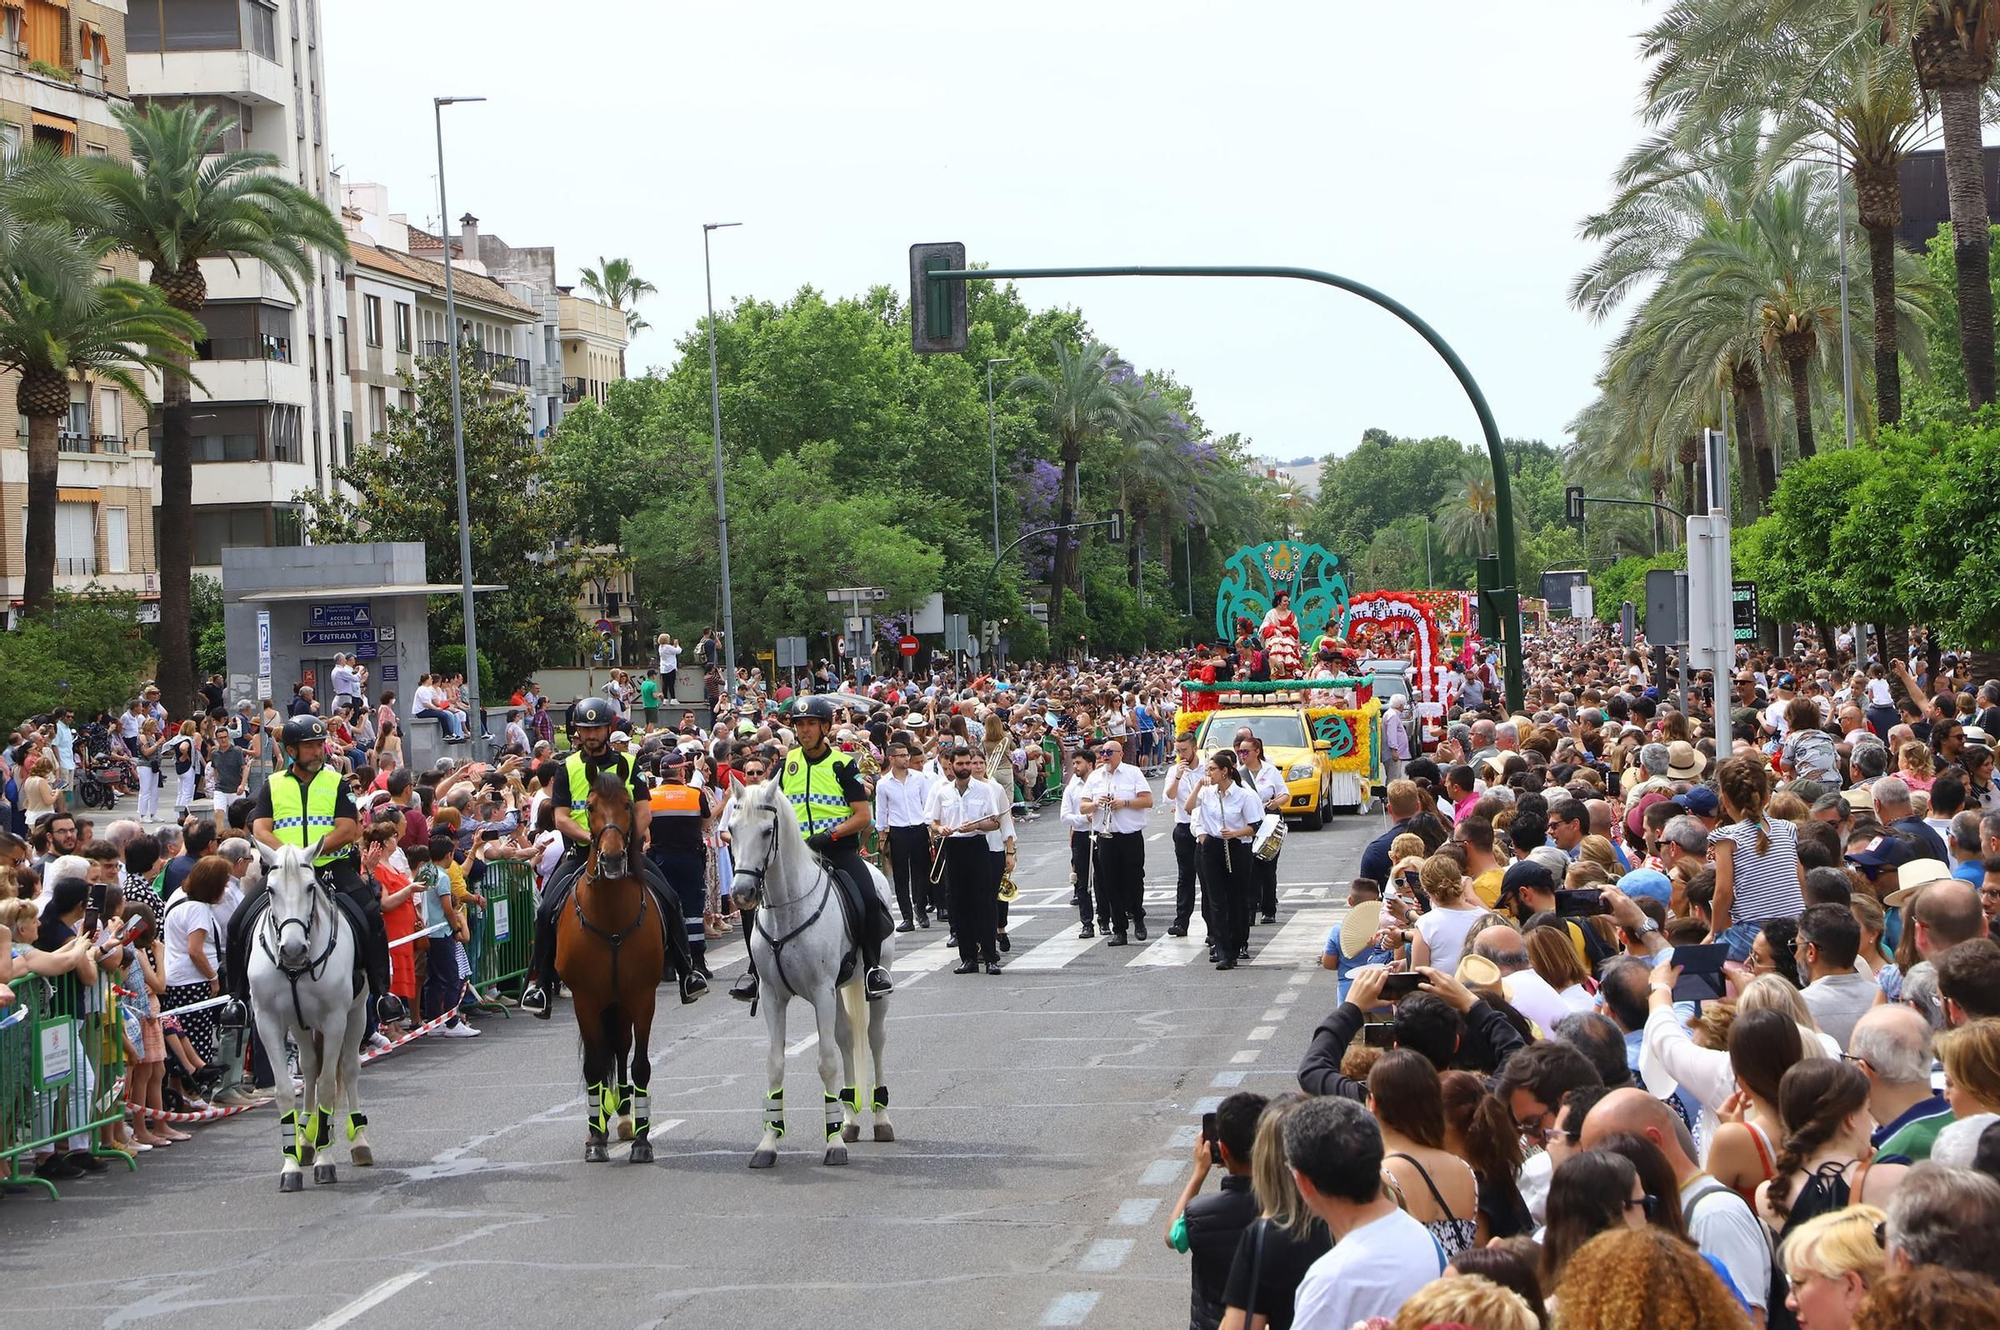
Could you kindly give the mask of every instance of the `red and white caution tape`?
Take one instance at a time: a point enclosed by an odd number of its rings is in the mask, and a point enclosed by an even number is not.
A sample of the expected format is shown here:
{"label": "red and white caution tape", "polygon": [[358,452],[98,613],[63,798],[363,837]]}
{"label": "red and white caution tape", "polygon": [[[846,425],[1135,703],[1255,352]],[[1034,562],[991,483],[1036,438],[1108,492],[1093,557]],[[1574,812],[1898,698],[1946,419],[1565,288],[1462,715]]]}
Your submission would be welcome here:
{"label": "red and white caution tape", "polygon": [[125,1107],[129,1112],[152,1120],[182,1124],[204,1123],[230,1117],[247,1111],[257,1105],[242,1105],[226,1107],[214,1107],[198,1112],[175,1112],[155,1109],[127,1101]]}

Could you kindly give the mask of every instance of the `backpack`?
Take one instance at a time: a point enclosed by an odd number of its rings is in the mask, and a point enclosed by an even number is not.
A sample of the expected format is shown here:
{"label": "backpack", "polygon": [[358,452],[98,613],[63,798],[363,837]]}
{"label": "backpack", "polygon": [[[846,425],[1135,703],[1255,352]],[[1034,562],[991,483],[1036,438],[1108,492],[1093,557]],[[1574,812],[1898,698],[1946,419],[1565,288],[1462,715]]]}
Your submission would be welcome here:
{"label": "backpack", "polygon": [[[1760,1225],[1765,1234],[1770,1252],[1770,1266],[1766,1308],[1766,1330],[1799,1330],[1796,1315],[1785,1305],[1789,1282],[1776,1244],[1769,1241],[1769,1232]],[[1683,1225],[1692,1234],[1694,1213],[1701,1201],[1714,1194],[1721,1193],[1736,1195],[1732,1188],[1710,1177],[1704,1177],[1703,1181],[1683,1203]]]}

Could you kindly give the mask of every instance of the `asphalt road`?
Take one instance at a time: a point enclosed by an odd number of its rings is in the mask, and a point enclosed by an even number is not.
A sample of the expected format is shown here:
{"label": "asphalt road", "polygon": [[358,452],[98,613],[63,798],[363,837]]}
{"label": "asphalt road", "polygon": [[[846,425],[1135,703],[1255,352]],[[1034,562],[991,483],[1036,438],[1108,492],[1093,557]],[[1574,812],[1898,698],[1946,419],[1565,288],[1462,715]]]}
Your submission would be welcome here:
{"label": "asphalt road", "polygon": [[[655,1164],[584,1165],[580,1049],[566,1003],[551,1022],[489,1017],[481,1039],[422,1039],[365,1070],[362,1098],[378,1163],[363,1171],[340,1159],[339,1183],[278,1194],[279,1126],[269,1107],[197,1129],[195,1141],[145,1155],[140,1167],[65,1184],[59,1203],[25,1192],[0,1199],[1,1301],[10,1322],[41,1327],[381,1327],[594,1325],[599,1327],[865,1325],[897,1330],[960,1323],[1000,1326],[1164,1327],[1185,1321],[1187,1261],[1163,1245],[1164,1220],[1188,1175],[1200,1116],[1235,1087],[1284,1090],[1335,986],[1316,961],[1375,817],[1340,817],[1322,833],[1293,832],[1280,864],[1280,922],[1253,928],[1254,962],[1225,975],[1197,956],[1199,938],[1168,940],[1174,863],[1158,811],[1147,848],[1150,945],[1075,944],[1065,837],[1053,814],[1025,827],[1008,969],[1002,977],[951,975],[940,928],[900,936],[888,1058],[896,1143],[858,1142],[845,1169],[820,1164],[818,1081],[806,1009],[794,1005],[787,1084],[791,1131],[775,1171],[749,1172],[763,1095],[764,1026],[719,991],[690,1009],[664,1004],[654,1030]],[[714,958],[724,983],[743,963],[734,941]]]}

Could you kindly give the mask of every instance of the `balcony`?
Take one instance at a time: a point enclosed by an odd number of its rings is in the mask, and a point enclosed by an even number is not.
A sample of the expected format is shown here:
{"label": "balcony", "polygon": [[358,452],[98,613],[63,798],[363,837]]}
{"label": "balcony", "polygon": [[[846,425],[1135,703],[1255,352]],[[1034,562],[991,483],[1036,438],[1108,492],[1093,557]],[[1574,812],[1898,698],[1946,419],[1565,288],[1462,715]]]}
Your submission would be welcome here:
{"label": "balcony", "polygon": [[[490,373],[497,382],[525,388],[532,385],[532,369],[527,358],[492,353],[473,347],[469,350],[475,368],[482,372]],[[420,354],[425,357],[445,357],[448,353],[448,344],[441,341],[425,341],[419,344]]]}
{"label": "balcony", "polygon": [[223,361],[266,360],[290,364],[292,359],[289,338],[262,335],[239,337],[214,337],[197,340],[194,344],[198,361]]}
{"label": "balcony", "polygon": [[89,557],[59,557],[55,559],[55,575],[59,577],[95,577],[97,569],[97,561],[93,555]]}
{"label": "balcony", "polygon": [[577,404],[588,398],[594,399],[591,381],[581,378],[563,378],[562,383],[562,399],[567,406]]}
{"label": "balcony", "polygon": [[128,450],[128,442],[123,436],[101,434],[87,435],[65,431],[58,431],[58,450],[60,454],[73,455],[125,455]]}

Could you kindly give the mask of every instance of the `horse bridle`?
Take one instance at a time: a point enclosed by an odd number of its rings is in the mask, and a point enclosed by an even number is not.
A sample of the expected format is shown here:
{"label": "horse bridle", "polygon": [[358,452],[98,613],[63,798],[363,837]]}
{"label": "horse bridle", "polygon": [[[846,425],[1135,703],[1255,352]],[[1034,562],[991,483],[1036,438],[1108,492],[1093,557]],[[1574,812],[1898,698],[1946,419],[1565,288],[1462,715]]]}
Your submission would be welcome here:
{"label": "horse bridle", "polygon": [[[635,806],[633,813],[634,826],[631,830],[608,817],[593,829],[590,842],[590,880],[607,881],[598,870],[601,865],[601,838],[615,827],[625,839],[624,853],[627,857],[627,873],[623,876],[640,880],[637,914],[632,923],[622,930],[610,932],[593,923],[584,912],[582,890],[573,891],[570,898],[573,914],[581,927],[607,944],[611,952],[611,981],[614,992],[618,989],[618,963],[622,942],[642,928],[647,911],[647,899],[650,894],[641,877],[642,871],[630,862],[636,831],[637,810]],[[669,921],[662,918],[662,929],[670,926]]]}
{"label": "horse bridle", "polygon": [[[259,940],[267,957],[290,985],[299,1028],[307,1028],[298,991],[300,979],[306,977],[318,982],[337,942],[339,934],[338,905],[332,900],[332,890],[317,868],[307,864],[310,874],[310,884],[307,890],[307,910],[304,917],[294,916],[279,917],[267,914]],[[274,938],[281,943],[285,928],[298,925],[304,934],[308,959],[299,965],[287,965],[273,945]],[[325,944],[316,958],[311,956],[312,924],[324,904],[332,923],[326,931]]]}
{"label": "horse bridle", "polygon": [[[753,926],[769,947],[779,980],[787,992],[798,992],[791,982],[784,964],[783,950],[785,945],[815,925],[825,912],[833,893],[833,876],[830,866],[820,864],[820,899],[817,906],[806,919],[781,937],[772,936],[767,921],[772,910],[785,908],[802,903],[813,891],[809,888],[786,902],[766,901],[763,908],[758,909]],[[749,876],[757,882],[761,894],[771,855],[767,855],[765,867],[751,868],[739,863],[733,865],[736,873]],[[772,819],[772,854],[774,856],[779,833],[778,808],[770,807],[765,810]]]}

